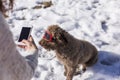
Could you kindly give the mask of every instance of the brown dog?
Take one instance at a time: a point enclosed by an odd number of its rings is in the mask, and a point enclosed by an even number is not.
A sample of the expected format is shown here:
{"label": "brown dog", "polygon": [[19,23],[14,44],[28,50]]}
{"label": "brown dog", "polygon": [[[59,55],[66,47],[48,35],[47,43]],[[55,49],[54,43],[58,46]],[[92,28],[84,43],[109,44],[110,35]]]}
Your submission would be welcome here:
{"label": "brown dog", "polygon": [[82,64],[83,65],[83,69],[81,70],[85,71],[87,66],[88,67],[91,66],[95,64],[98,58],[98,52],[96,48],[91,44],[89,42],[76,39],[74,37],[64,30],[57,25],[52,25],[48,27],[47,31],[46,31],[44,36],[39,43],[41,46],[48,50],[55,50],[57,58],[64,64],[65,72],[64,74],[67,76],[67,80],[72,80],[74,74],[76,74],[76,70],[79,66],[79,64]]}

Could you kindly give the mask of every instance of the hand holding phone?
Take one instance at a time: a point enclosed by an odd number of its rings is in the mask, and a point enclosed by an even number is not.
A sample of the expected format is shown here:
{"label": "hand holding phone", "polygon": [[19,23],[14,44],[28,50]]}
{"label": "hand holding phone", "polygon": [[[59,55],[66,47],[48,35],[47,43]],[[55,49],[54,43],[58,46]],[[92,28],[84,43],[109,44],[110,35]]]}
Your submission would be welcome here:
{"label": "hand holding phone", "polygon": [[17,46],[23,49],[29,53],[29,54],[33,54],[34,52],[38,50],[38,49],[34,41],[32,36],[31,36],[27,39],[29,40],[25,40],[25,39],[21,41],[21,42],[25,44],[26,45],[19,45]]}
{"label": "hand holding phone", "polygon": [[28,40],[29,37],[31,33],[32,27],[22,27],[22,28],[19,39],[18,40],[16,43],[18,45],[26,45],[20,41],[24,40],[22,39]]}

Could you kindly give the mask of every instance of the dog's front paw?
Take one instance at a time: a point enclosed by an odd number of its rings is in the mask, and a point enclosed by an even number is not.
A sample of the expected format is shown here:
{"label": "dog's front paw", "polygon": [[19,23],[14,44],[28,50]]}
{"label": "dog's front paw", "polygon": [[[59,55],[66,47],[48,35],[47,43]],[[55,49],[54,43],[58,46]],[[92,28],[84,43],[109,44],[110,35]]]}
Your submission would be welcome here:
{"label": "dog's front paw", "polygon": [[85,71],[80,70],[80,71],[75,72],[74,75],[82,75]]}
{"label": "dog's front paw", "polygon": [[68,78],[65,80],[72,80],[72,78]]}
{"label": "dog's front paw", "polygon": [[82,70],[79,68],[77,68],[75,73],[73,74],[76,75],[81,75],[86,71],[86,67],[84,68],[82,68]]}

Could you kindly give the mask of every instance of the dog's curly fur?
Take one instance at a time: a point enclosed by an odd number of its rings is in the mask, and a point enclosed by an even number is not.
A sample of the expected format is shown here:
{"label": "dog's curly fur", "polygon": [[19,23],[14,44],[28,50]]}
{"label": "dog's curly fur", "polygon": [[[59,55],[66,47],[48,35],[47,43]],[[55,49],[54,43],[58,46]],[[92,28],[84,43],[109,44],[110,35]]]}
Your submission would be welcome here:
{"label": "dog's curly fur", "polygon": [[64,64],[65,71],[64,74],[66,75],[67,79],[68,80],[72,80],[73,76],[76,72],[77,67],[78,69],[79,64],[82,64],[83,65],[83,69],[81,70],[85,71],[87,69],[85,68],[91,66],[95,64],[98,58],[98,52],[96,48],[90,43],[86,41],[82,40],[79,40],[75,38],[67,32],[61,28],[57,25],[52,25],[48,27],[47,31],[48,31],[52,34],[54,41],[50,42],[46,40],[43,37],[40,41],[39,44],[45,48],[46,49],[51,50],[55,50],[57,58]]}

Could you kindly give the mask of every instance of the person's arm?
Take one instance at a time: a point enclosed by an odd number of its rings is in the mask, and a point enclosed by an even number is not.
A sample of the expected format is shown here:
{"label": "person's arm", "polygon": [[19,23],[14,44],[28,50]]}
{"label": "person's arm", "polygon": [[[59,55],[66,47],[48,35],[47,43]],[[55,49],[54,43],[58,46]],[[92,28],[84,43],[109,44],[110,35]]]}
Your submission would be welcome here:
{"label": "person's arm", "polygon": [[1,12],[0,13],[0,66],[1,64],[0,71],[0,80],[30,80],[33,76],[34,72],[33,74],[33,69],[31,67],[28,63],[23,56],[21,56],[19,52],[16,48],[16,44],[14,43],[13,36],[9,28],[9,26],[5,20]]}
{"label": "person's arm", "polygon": [[36,68],[38,64],[38,50],[35,51],[35,53],[34,51],[32,55],[29,55],[25,57],[26,59],[26,60],[31,67],[33,71],[34,74]]}
{"label": "person's arm", "polygon": [[[16,44],[14,43],[13,36],[9,28],[9,26],[4,17],[3,16],[7,10],[11,10],[13,6],[13,1],[15,0],[1,0],[0,3],[0,80],[30,80],[33,76],[34,72],[33,74],[33,70],[29,64],[25,59],[23,56],[21,56],[19,52],[16,48]],[[7,5],[3,5],[8,1],[9,4]]]}
{"label": "person's arm", "polygon": [[26,50],[26,52],[30,54],[31,55],[29,55],[25,57],[26,59],[26,60],[31,67],[34,73],[38,63],[38,51],[37,46],[36,46],[34,41],[31,35],[28,40],[22,40],[21,42],[25,44],[26,45],[20,45],[18,46]]}

